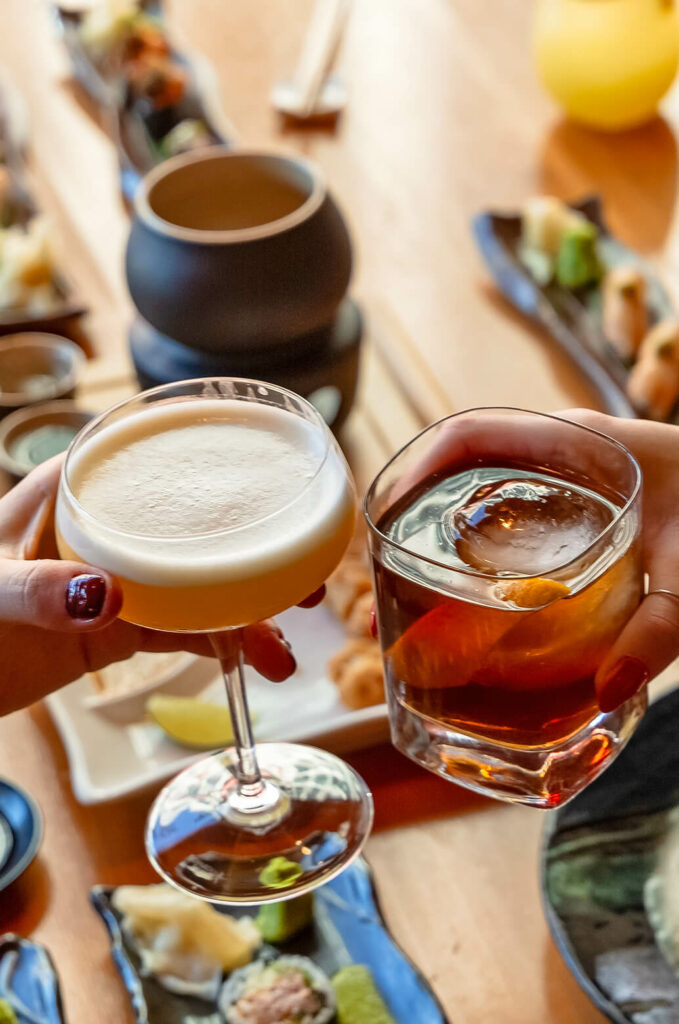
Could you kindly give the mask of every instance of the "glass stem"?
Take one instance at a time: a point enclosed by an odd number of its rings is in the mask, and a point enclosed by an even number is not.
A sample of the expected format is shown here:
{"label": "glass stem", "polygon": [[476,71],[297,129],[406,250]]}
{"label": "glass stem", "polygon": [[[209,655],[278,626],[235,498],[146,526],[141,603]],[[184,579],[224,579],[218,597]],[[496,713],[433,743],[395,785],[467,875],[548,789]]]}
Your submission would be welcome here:
{"label": "glass stem", "polygon": [[232,629],[227,631],[210,635],[211,643],[222,668],[234,734],[235,748],[237,753],[239,792],[246,797],[256,797],[262,792],[263,786],[256,755],[243,675],[243,655],[241,629]]}

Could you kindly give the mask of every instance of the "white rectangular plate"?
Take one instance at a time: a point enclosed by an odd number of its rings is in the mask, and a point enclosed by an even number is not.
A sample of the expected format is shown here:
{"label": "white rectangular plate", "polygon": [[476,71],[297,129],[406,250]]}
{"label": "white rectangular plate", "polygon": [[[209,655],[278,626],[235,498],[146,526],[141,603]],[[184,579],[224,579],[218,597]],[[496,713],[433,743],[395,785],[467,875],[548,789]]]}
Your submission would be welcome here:
{"label": "white rectangular plate", "polygon": [[[351,712],[340,702],[336,688],[327,676],[326,667],[329,658],[346,643],[343,627],[323,605],[312,610],[291,609],[279,617],[279,622],[291,644],[298,662],[298,669],[291,679],[281,684],[269,683],[251,669],[246,670],[248,696],[251,709],[256,718],[255,733],[257,740],[309,742],[339,753],[351,751],[383,741],[389,735],[386,704]],[[92,693],[90,681],[83,678],[47,697],[47,705],[64,744],[69,762],[72,787],[77,800],[84,804],[93,804],[115,799],[156,784],[173,775],[203,755],[189,751],[173,742],[153,722],[141,721],[125,726],[118,725],[85,706],[84,698]],[[224,687],[215,662],[215,680],[204,694],[206,699],[225,701]]]}

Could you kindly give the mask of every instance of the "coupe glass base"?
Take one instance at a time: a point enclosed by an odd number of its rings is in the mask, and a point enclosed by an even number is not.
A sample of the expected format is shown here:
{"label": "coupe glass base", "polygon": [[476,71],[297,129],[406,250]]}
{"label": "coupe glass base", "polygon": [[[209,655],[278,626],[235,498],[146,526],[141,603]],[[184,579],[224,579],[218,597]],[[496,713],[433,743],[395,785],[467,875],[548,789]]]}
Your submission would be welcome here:
{"label": "coupe glass base", "polygon": [[[373,818],[372,797],[363,780],[337,756],[315,748],[283,743],[258,744],[256,751],[265,789],[261,806],[250,797],[250,809],[244,812],[238,789],[236,752],[232,748],[199,761],[171,781],[159,794],[150,812],[146,833],[146,849],[153,866],[166,881],[202,899],[228,904],[254,904],[288,899],[313,889],[339,874],[360,852],[370,832]],[[279,798],[271,799],[278,789]]]}
{"label": "coupe glass base", "polygon": [[602,714],[583,728],[557,744],[538,747],[522,747],[493,742],[488,739],[457,731],[441,722],[418,713],[391,697],[390,702],[391,738],[396,748],[421,766],[464,787],[497,799],[544,809],[560,807],[587,786],[611,764],[631,737],[647,706],[647,694],[645,688],[614,712]]}

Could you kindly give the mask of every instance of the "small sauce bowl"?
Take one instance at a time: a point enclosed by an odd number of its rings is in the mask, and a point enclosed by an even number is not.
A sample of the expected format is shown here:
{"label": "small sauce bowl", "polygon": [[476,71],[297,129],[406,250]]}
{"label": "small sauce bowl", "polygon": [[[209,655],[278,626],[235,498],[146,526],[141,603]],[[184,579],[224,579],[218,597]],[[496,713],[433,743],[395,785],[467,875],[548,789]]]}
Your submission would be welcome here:
{"label": "small sauce bowl", "polygon": [[13,410],[54,399],[69,398],[74,395],[78,374],[85,358],[81,350],[73,341],[56,335],[35,332],[8,336],[0,340],[0,417]]}
{"label": "small sauce bowl", "polygon": [[0,467],[17,480],[22,478],[38,465],[67,448],[71,441],[84,425],[92,419],[95,414],[80,409],[71,401],[56,401],[36,405],[14,411],[5,417],[0,424]]}

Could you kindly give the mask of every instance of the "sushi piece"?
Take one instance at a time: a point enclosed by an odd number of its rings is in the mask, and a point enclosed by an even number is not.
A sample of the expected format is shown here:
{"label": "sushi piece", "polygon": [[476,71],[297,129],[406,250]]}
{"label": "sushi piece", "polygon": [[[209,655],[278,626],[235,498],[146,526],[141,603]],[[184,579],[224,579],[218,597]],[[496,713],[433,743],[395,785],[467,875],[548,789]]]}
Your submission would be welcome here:
{"label": "sushi piece", "polygon": [[235,971],[223,985],[219,998],[219,1006],[227,1024],[327,1024],[334,1019],[336,1008],[335,992],[327,976],[312,960],[301,956],[282,956],[268,964],[258,962]]}
{"label": "sushi piece", "polygon": [[630,359],[635,356],[647,331],[648,317],[646,306],[646,283],[644,277],[636,268],[629,266],[620,266],[609,271],[605,276],[602,287],[602,304],[603,332],[607,339],[624,359]]}
{"label": "sushi piece", "polygon": [[536,251],[555,258],[560,246],[562,237],[569,222],[573,217],[573,212],[563,201],[551,196],[536,196],[528,200],[524,205],[522,211],[522,242],[526,249]]}
{"label": "sushi piece", "polygon": [[663,321],[655,326],[643,340],[639,350],[639,358],[630,373],[627,384],[627,392],[635,407],[643,414],[654,420],[663,420],[667,419],[679,397],[679,323],[672,321]]}
{"label": "sushi piece", "polygon": [[331,980],[337,996],[337,1024],[395,1024],[394,1020],[377,990],[370,971],[365,965],[355,964],[341,969]]}
{"label": "sushi piece", "polygon": [[594,224],[579,214],[570,219],[562,235],[555,263],[555,275],[557,283],[566,289],[577,289],[596,282],[601,278],[602,270],[596,250],[597,230]]}

